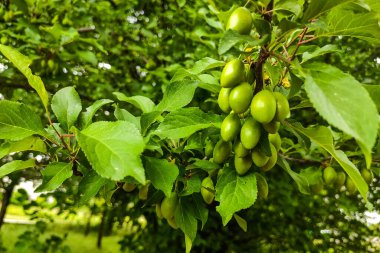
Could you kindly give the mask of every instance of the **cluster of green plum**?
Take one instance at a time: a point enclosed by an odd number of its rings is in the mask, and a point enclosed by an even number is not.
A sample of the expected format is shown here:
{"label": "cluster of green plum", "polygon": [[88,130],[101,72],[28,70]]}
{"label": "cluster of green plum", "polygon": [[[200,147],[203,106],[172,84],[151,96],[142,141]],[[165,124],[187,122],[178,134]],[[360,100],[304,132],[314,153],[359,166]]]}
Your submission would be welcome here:
{"label": "cluster of green plum", "polygon": [[[333,167],[329,166],[323,170],[323,180],[326,185],[335,188],[336,190],[340,190],[344,184],[347,192],[351,195],[355,194],[357,191],[357,189],[352,179],[346,175],[346,173],[342,171],[336,172],[336,171]],[[365,168],[361,170],[361,175],[368,185],[369,185],[373,182],[374,176],[372,170]],[[311,189],[313,193],[319,193],[323,188],[323,183],[321,182],[313,185],[312,184]]]}
{"label": "cluster of green plum", "polygon": [[[250,68],[246,68],[240,59],[233,59],[226,64],[222,71],[220,80],[221,88],[218,98],[218,104],[222,111],[229,114],[226,116],[221,125],[221,138],[215,146],[213,153],[213,162],[220,164],[227,162],[230,156],[234,153],[234,163],[236,171],[240,175],[244,175],[254,164],[263,171],[268,171],[276,164],[277,158],[277,153],[281,145],[281,139],[277,131],[280,126],[280,122],[290,115],[289,103],[285,96],[278,92],[274,92],[264,89],[254,94],[254,86],[250,77]],[[268,138],[270,144],[268,150],[264,150],[262,145],[257,145],[261,142],[265,142],[264,138]]]}

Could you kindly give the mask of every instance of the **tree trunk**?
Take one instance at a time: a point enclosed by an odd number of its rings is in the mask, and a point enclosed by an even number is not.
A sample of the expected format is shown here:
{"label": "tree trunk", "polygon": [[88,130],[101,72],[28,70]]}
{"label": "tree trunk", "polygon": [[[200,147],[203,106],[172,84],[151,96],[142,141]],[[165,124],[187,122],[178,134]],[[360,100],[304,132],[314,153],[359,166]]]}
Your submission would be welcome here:
{"label": "tree trunk", "polygon": [[0,218],[0,231],[4,221],[4,219],[8,205],[9,205],[10,201],[13,191],[15,184],[12,184],[10,185],[3,190],[5,190],[3,196],[2,203],[1,201]]}
{"label": "tree trunk", "polygon": [[102,246],[102,241],[104,229],[105,221],[106,221],[107,213],[108,209],[106,205],[105,204],[104,212],[103,210],[102,216],[101,223],[99,227],[98,233],[97,244],[97,248],[99,248],[99,250]]}
{"label": "tree trunk", "polygon": [[91,212],[88,218],[88,219],[85,230],[84,235],[87,236],[88,236],[89,232],[90,232],[91,224],[91,220],[93,213],[92,209]]}

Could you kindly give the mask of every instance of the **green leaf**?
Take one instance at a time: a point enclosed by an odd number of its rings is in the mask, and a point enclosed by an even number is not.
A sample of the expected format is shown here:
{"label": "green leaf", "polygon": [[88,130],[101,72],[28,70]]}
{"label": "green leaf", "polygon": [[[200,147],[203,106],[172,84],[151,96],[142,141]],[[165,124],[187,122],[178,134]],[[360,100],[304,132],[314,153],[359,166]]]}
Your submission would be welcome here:
{"label": "green leaf", "polygon": [[91,51],[76,51],[75,53],[81,61],[84,61],[89,63],[95,66],[98,64],[98,60],[95,53]]}
{"label": "green leaf", "polygon": [[85,128],[92,122],[92,119],[97,111],[104,105],[114,102],[112,100],[108,99],[101,99],[96,101],[93,104],[86,108],[86,111],[81,113],[81,119],[80,117],[82,127]]}
{"label": "green leaf", "polygon": [[134,96],[128,97],[124,94],[119,92],[113,92],[113,93],[116,97],[118,100],[123,101],[129,103],[142,110],[143,113],[148,113],[154,110],[155,105],[153,101],[147,97],[143,96]]}
{"label": "green leaf", "polygon": [[269,37],[266,33],[262,38],[258,39],[247,35],[242,35],[235,31],[231,30],[227,30],[224,34],[224,35],[220,40],[218,50],[219,55],[221,55],[225,53],[231,49],[231,48],[240,43],[247,42],[249,47],[264,45],[267,41]]}
{"label": "green leaf", "polygon": [[302,56],[302,62],[300,63],[303,63],[309,60],[314,58],[328,53],[339,52],[340,52],[339,48],[335,45],[329,45],[331,44],[327,45],[326,45],[321,48],[318,47],[315,51],[311,52],[304,52]]}
{"label": "green leaf", "polygon": [[160,118],[161,118],[161,112],[157,111],[152,111],[154,112],[146,113],[142,114],[140,119],[141,131],[143,135],[144,137],[146,133],[150,126]]}
{"label": "green leaf", "polygon": [[303,19],[303,21],[307,21],[316,18],[316,17],[325,13],[335,7],[344,4],[352,2],[354,2],[354,0],[333,0],[335,1],[327,0],[312,0],[305,12]]}
{"label": "green leaf", "polygon": [[363,85],[363,86],[367,91],[374,102],[377,108],[378,112],[380,112],[380,85]]}
{"label": "green leaf", "polygon": [[182,231],[186,236],[188,236],[191,241],[194,241],[197,231],[197,220],[192,211],[193,207],[189,201],[186,201],[186,198],[180,198],[179,201],[178,205],[175,212],[175,219],[177,224]]}
{"label": "green leaf", "polygon": [[247,221],[235,213],[234,215],[233,215],[239,226],[244,232],[247,232]]}
{"label": "green leaf", "polygon": [[184,80],[172,82],[168,85],[164,93],[163,100],[162,98],[161,102],[157,105],[155,110],[160,111],[172,111],[183,107],[190,103],[193,98],[196,89],[198,85],[198,81],[190,80]]}
{"label": "green leaf", "polygon": [[[305,89],[312,104],[321,116],[334,126],[356,139],[366,159],[368,167],[371,163],[371,150],[375,143],[377,134],[377,130],[379,122],[376,106],[363,86],[351,76],[330,65],[318,63],[306,65],[310,72],[305,81]],[[360,101],[360,103],[352,102],[354,101]]]}
{"label": "green leaf", "polygon": [[119,121],[115,122],[97,122],[92,124],[87,128],[77,133],[77,137],[79,144],[90,163],[94,169],[100,176],[114,180],[120,180],[127,176],[130,176],[136,179],[139,183],[145,184],[145,176],[144,169],[141,162],[140,156],[144,149],[144,141],[138,129],[131,123],[124,121]]}
{"label": "green leaf", "polygon": [[362,177],[359,171],[352,162],[351,162],[343,151],[335,149],[333,143],[333,137],[331,131],[326,127],[322,126],[311,128],[304,128],[298,123],[296,124],[284,123],[288,126],[305,135],[311,139],[315,143],[327,151],[341,166],[350,177],[353,181],[360,193],[363,197],[366,202],[367,199],[368,186]]}
{"label": "green leaf", "polygon": [[217,182],[216,189],[216,195],[215,199],[221,203],[216,208],[222,218],[224,227],[231,219],[234,213],[243,209],[248,208],[253,205],[256,200],[257,196],[257,192],[256,177],[254,173],[250,173],[244,176],[239,176],[234,170],[226,168]]}
{"label": "green leaf", "polygon": [[321,168],[317,167],[308,167],[310,168],[302,169],[301,168],[300,174],[306,178],[308,179],[309,185],[314,185],[319,183],[323,183],[322,177],[322,173],[323,171]]}
{"label": "green leaf", "polygon": [[201,190],[201,180],[199,176],[195,175],[194,175],[189,178],[184,178],[183,183],[184,183],[184,187],[182,191],[180,192],[179,196],[187,196],[197,192],[200,192]]}
{"label": "green leaf", "polygon": [[0,102],[0,139],[4,139],[19,140],[30,136],[36,134],[43,136],[45,135],[41,120],[33,111],[23,104],[16,102],[4,100]]}
{"label": "green leaf", "polygon": [[[193,200],[192,203],[194,214],[197,219],[201,221],[202,224],[201,229],[203,229],[208,219],[208,210],[203,199],[201,195],[197,194],[193,194],[192,196]],[[200,187],[199,188],[200,190]]]}
{"label": "green leaf", "polygon": [[0,167],[0,178],[2,178],[7,175],[11,173],[16,171],[21,170],[28,168],[34,167],[35,165],[35,161],[34,159],[30,159],[26,161],[16,160],[12,161],[8,163],[7,163]]}
{"label": "green leaf", "polygon": [[162,138],[167,138],[174,139],[185,138],[200,130],[211,127],[221,128],[220,127],[223,117],[212,113],[206,113],[198,108],[192,107],[190,108],[185,108],[179,109],[168,114],[155,132],[155,134]]}
{"label": "green leaf", "polygon": [[365,13],[356,13],[340,9],[335,10],[330,12],[324,22],[321,26],[321,29],[318,29],[315,34],[316,37],[346,36],[354,37],[368,41],[374,44],[380,45],[380,29],[377,15],[371,12]]}
{"label": "green leaf", "polygon": [[27,151],[28,150],[34,151],[38,151],[42,153],[46,153],[47,152],[45,143],[38,137],[34,136],[30,136],[18,141],[12,142],[7,142],[3,143],[0,147],[0,159],[9,154],[15,152]]}
{"label": "green leaf", "polygon": [[164,192],[165,195],[169,197],[172,192],[173,185],[179,173],[178,167],[174,164],[169,162],[165,159],[159,159],[151,157],[144,157],[145,164],[145,168],[147,176],[147,179],[151,180],[152,183],[155,188]]}
{"label": "green leaf", "polygon": [[78,187],[78,191],[80,195],[79,205],[82,205],[88,202],[91,198],[95,197],[102,187],[106,184],[110,182],[111,181],[107,179],[100,176],[93,170],[92,169],[89,173],[84,176],[80,182]]}
{"label": "green leaf", "polygon": [[115,118],[122,121],[126,121],[130,123],[131,123],[136,126],[137,129],[141,130],[140,119],[140,117],[137,117],[133,115],[128,111],[124,109],[120,109],[117,105],[114,112]]}
{"label": "green leaf", "polygon": [[27,79],[30,86],[35,89],[41,100],[44,106],[46,111],[48,111],[48,94],[42,81],[40,77],[32,74],[32,72],[29,67],[33,61],[30,59],[11,47],[0,44],[0,51],[8,60],[12,62],[15,66]]}
{"label": "green leaf", "polygon": [[302,7],[298,0],[280,0],[276,2],[274,10],[285,10],[294,13],[296,17],[300,16],[300,15],[302,12]]}
{"label": "green leaf", "polygon": [[208,160],[204,160],[195,158],[191,160],[193,161],[194,160],[196,161],[188,166],[187,165],[187,169],[193,169],[198,168],[208,172],[212,171],[216,169],[219,169],[220,167],[219,165],[215,163]]}
{"label": "green leaf", "polygon": [[73,175],[72,167],[72,163],[54,162],[49,164],[46,168],[41,171],[41,173],[43,177],[43,181],[41,185],[39,185],[35,192],[52,191],[59,187],[62,183]]}
{"label": "green leaf", "polygon": [[63,127],[69,130],[71,126],[73,126],[77,119],[82,109],[81,101],[79,95],[73,87],[65,87],[57,92],[53,97],[51,106],[53,111],[61,125]]}
{"label": "green leaf", "polygon": [[279,155],[277,162],[277,164],[287,172],[292,178],[296,183],[300,192],[304,194],[310,194],[310,190],[309,186],[310,186],[307,178],[303,175],[301,175],[297,173],[292,170],[291,169],[288,163],[285,159],[280,156]]}
{"label": "green leaf", "polygon": [[208,57],[206,57],[194,63],[194,66],[190,69],[186,70],[190,73],[194,75],[198,75],[207,70],[213,69],[214,68],[221,67],[225,65],[225,62],[223,61],[216,60],[212,58]]}

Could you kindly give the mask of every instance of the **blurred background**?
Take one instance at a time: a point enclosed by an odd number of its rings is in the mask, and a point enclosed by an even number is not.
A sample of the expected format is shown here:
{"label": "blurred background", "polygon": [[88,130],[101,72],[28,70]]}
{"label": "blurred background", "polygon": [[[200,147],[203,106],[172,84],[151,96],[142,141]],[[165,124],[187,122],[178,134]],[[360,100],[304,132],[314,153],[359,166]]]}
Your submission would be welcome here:
{"label": "blurred background", "polygon": [[[66,86],[74,86],[80,95],[84,108],[99,99],[108,98],[113,99],[112,92],[118,91],[128,95],[144,95],[157,102],[162,96],[162,91],[178,68],[189,68],[198,60],[204,57],[219,58],[217,46],[224,29],[214,12],[229,10],[234,4],[245,5],[237,1],[171,0],[164,1],[127,0],[91,1],[61,0],[2,0],[0,6],[0,43],[14,47],[33,60],[31,70],[42,78],[49,92],[53,93]],[[78,180],[74,177],[68,180],[54,193],[35,194],[34,190],[40,182],[31,178],[38,178],[38,170],[27,170],[15,173],[0,179],[0,252],[160,252],[184,252],[184,241],[181,232],[173,229],[156,217],[154,208],[145,207],[141,190],[137,189],[130,193],[117,188],[89,201],[83,205],[78,205]],[[243,212],[248,224],[248,231],[244,232],[235,222],[231,222],[225,227],[221,227],[221,218],[213,213],[193,244],[194,252],[299,252],[380,252],[380,219],[378,213],[380,205],[380,182],[377,176],[372,184],[369,199],[374,205],[374,210],[369,212],[360,198],[326,188],[321,193],[311,196],[301,195],[289,175],[272,173],[269,177],[269,199],[257,201],[254,207]],[[313,46],[333,43],[341,49],[341,54],[324,54],[324,61],[334,65],[351,74],[363,84],[380,84],[380,49],[371,46],[365,41],[337,37],[313,41]],[[0,56],[0,99],[21,101],[43,116],[43,109],[37,96],[17,69]],[[206,100],[210,95],[206,90],[198,90],[192,105],[205,110],[215,109],[215,103]],[[40,164],[44,164],[50,158],[37,153],[22,152],[0,159],[0,166],[16,157],[35,157]],[[114,106],[109,104],[96,117],[103,120],[111,119]],[[300,116],[306,121],[315,114],[307,112]],[[124,104],[132,114],[135,109]],[[380,156],[377,148],[375,158]]]}

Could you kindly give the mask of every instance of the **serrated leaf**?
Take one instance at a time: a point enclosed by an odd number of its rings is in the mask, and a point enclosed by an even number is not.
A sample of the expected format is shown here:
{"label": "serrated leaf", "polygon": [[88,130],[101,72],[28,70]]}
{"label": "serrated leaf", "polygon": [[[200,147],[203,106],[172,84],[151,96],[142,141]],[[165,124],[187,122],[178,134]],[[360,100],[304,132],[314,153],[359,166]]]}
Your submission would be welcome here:
{"label": "serrated leaf", "polygon": [[28,67],[32,64],[32,60],[22,54],[15,49],[8,46],[2,45],[0,43],[0,51],[8,60],[12,62],[15,66],[27,79],[30,86],[36,91],[40,98],[44,106],[46,111],[48,111],[48,94],[42,81],[40,77],[32,74],[32,70]]}
{"label": "serrated leaf", "polygon": [[177,81],[169,83],[164,93],[163,100],[162,98],[161,102],[157,105],[155,110],[160,111],[172,111],[183,107],[190,103],[193,98],[194,94],[199,82],[192,80],[183,80],[181,81]]}
{"label": "serrated leaf", "polygon": [[186,201],[186,198],[180,198],[179,201],[178,205],[175,212],[175,220],[177,224],[182,231],[186,236],[188,236],[191,241],[194,241],[197,231],[197,220],[193,214],[192,209],[193,211],[193,205],[192,207],[191,202]]}
{"label": "serrated leaf", "polygon": [[308,51],[303,53],[302,58],[302,62],[300,63],[303,63],[309,60],[314,58],[328,53],[339,52],[340,52],[339,48],[335,45],[326,45],[321,48],[318,47],[317,49],[312,52],[308,52]]}
{"label": "serrated leaf", "polygon": [[277,162],[277,164],[287,172],[292,178],[296,183],[300,192],[304,194],[310,194],[310,191],[308,179],[304,176],[297,173],[292,170],[291,169],[288,163],[285,159],[280,156],[279,155]]}
{"label": "serrated leaf", "polygon": [[234,213],[243,209],[246,209],[253,205],[256,200],[257,196],[257,192],[256,177],[254,173],[250,173],[244,176],[239,176],[234,170],[230,169],[224,169],[223,173],[217,182],[216,189],[216,195],[215,199],[220,202],[216,209],[222,217],[224,227],[231,219]]}
{"label": "serrated leaf", "polygon": [[201,188],[201,180],[199,176],[195,175],[194,175],[189,179],[185,178],[184,182],[184,187],[183,191],[178,195],[180,196],[187,196],[197,192],[200,192]]}
{"label": "serrated leaf", "polygon": [[34,192],[52,191],[59,187],[62,183],[73,175],[72,167],[72,163],[54,162],[49,164],[46,168],[41,171],[43,181],[41,185],[40,184]]}
{"label": "serrated leaf", "polygon": [[190,69],[186,70],[190,73],[194,75],[197,75],[207,70],[215,68],[224,66],[226,62],[222,61],[216,60],[212,58],[208,57],[206,57],[194,63],[194,66]]}
{"label": "serrated leaf", "polygon": [[142,114],[140,119],[141,131],[143,135],[144,137],[146,133],[150,126],[160,118],[161,118],[161,112],[157,111],[152,111],[154,112],[146,113]]}
{"label": "serrated leaf", "polygon": [[220,168],[219,164],[217,164],[208,160],[204,160],[196,158],[195,158],[190,161],[194,161],[193,163],[187,166],[187,169],[193,169],[198,168],[203,170],[207,172],[208,172],[212,171],[216,169],[220,169]]}
{"label": "serrated leaf", "polygon": [[82,205],[88,202],[91,198],[95,197],[102,187],[106,184],[110,182],[111,181],[107,179],[100,176],[93,170],[92,169],[89,173],[84,176],[80,182],[78,187],[78,191],[80,195],[79,205]]}
{"label": "serrated leaf", "polygon": [[198,108],[192,107],[190,108],[182,108],[172,112],[167,115],[164,120],[160,125],[154,133],[161,138],[167,138],[174,139],[185,138],[200,130],[207,128],[212,127],[220,128],[223,118],[219,115],[211,113],[206,113]]}
{"label": "serrated leaf", "polygon": [[327,151],[341,166],[350,177],[353,181],[355,185],[366,202],[367,202],[367,198],[368,186],[362,177],[359,171],[353,163],[349,160],[347,156],[343,151],[335,149],[333,143],[333,137],[331,131],[326,127],[322,126],[311,128],[304,128],[298,123],[296,124],[284,123],[288,126],[305,135],[311,139],[315,143]]}
{"label": "serrated leaf", "polygon": [[72,125],[73,126],[77,119],[82,109],[81,101],[79,95],[73,87],[66,87],[58,91],[53,97],[51,105],[53,111],[62,127],[66,128],[68,131]]}
{"label": "serrated leaf", "polygon": [[[363,86],[351,76],[330,65],[318,63],[306,65],[310,72],[305,81],[305,89],[311,102],[320,115],[331,124],[354,138],[358,143],[366,159],[368,167],[371,163],[371,150],[375,143],[379,121],[376,106]],[[353,101],[360,101],[360,103],[353,103]]]}
{"label": "serrated leaf", "polygon": [[34,167],[35,165],[35,161],[34,159],[30,159],[26,161],[16,160],[12,161],[8,163],[7,163],[0,167],[0,178],[1,178],[11,173],[16,171],[21,170],[28,168]]}
{"label": "serrated leaf", "polygon": [[221,55],[225,53],[230,50],[230,49],[236,45],[244,42],[245,43],[249,43],[247,44],[251,47],[263,45],[268,39],[269,37],[266,33],[262,38],[258,39],[253,38],[250,36],[246,35],[242,35],[235,31],[231,30],[227,30],[224,34],[224,35],[220,40],[218,50],[219,55]]}
{"label": "serrated leaf", "polygon": [[81,113],[81,124],[82,128],[86,128],[88,125],[92,123],[92,119],[93,117],[100,108],[105,105],[113,102],[112,100],[108,99],[102,99],[96,101],[90,106],[86,108],[86,111]]}
{"label": "serrated leaf", "polygon": [[132,114],[128,111],[124,109],[120,109],[119,106],[116,106],[114,113],[114,117],[115,116],[117,120],[126,121],[135,125],[137,129],[141,130],[140,119],[140,117],[137,117]]}
{"label": "serrated leaf", "polygon": [[19,140],[30,136],[36,134],[43,136],[45,135],[41,120],[33,111],[23,104],[16,102],[4,100],[0,102],[0,139]]}
{"label": "serrated leaf", "polygon": [[345,36],[349,36],[354,37],[368,41],[374,44],[380,45],[380,27],[378,22],[378,18],[376,14],[371,12],[365,13],[355,13],[351,11],[347,11],[342,9],[336,9],[331,11],[325,20],[323,25],[316,31],[315,36],[318,37]]}
{"label": "serrated leaf", "polygon": [[202,224],[201,229],[203,229],[208,219],[208,212],[209,212],[205,204],[201,195],[197,194],[193,194],[192,197],[193,198],[192,205],[194,210],[194,214],[197,219],[201,221]]}
{"label": "serrated leaf", "polygon": [[234,215],[233,215],[240,228],[245,232],[247,232],[247,221],[235,213]]}
{"label": "serrated leaf", "polygon": [[327,0],[313,0],[309,3],[308,7],[305,12],[303,19],[303,21],[307,21],[317,17],[317,16],[321,15],[334,8],[340,5],[352,2],[355,0],[333,0],[335,1]]}
{"label": "serrated leaf", "polygon": [[120,180],[127,176],[130,176],[136,179],[139,183],[145,184],[145,175],[140,156],[144,149],[144,141],[138,129],[131,123],[124,121],[117,121],[115,122],[97,122],[92,124],[86,129],[77,132],[77,137],[79,144],[93,168],[100,176],[114,180]]}
{"label": "serrated leaf", "polygon": [[155,106],[154,102],[149,98],[144,96],[134,96],[128,97],[124,94],[120,92],[113,92],[113,93],[116,97],[118,100],[126,102],[131,104],[140,109],[143,113],[147,113],[152,112]]}
{"label": "serrated leaf", "polygon": [[38,137],[34,136],[31,136],[24,139],[17,141],[13,142],[9,142],[3,143],[0,147],[0,159],[9,154],[15,152],[19,152],[29,150],[34,151],[38,151],[42,153],[46,153],[47,152],[45,143]]}
{"label": "serrated leaf", "polygon": [[145,164],[145,168],[147,177],[152,183],[155,188],[160,190],[164,192],[167,197],[171,196],[173,185],[179,173],[178,167],[175,164],[171,163],[165,159],[159,159],[151,157],[144,157]]}
{"label": "serrated leaf", "polygon": [[376,106],[378,111],[380,112],[380,85],[363,85],[363,86],[367,91],[372,99]]}

